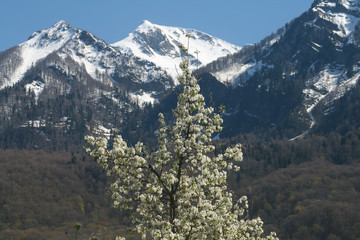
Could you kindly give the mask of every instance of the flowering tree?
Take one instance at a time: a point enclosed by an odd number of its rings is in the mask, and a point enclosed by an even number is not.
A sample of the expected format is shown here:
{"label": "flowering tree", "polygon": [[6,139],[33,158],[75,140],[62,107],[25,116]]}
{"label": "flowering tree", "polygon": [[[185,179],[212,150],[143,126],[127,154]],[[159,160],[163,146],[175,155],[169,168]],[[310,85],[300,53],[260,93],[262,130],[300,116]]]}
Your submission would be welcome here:
{"label": "flowering tree", "polygon": [[248,205],[246,197],[241,197],[238,201],[233,202],[234,197],[227,187],[227,171],[232,169],[239,170],[237,163],[241,162],[243,158],[240,144],[227,148],[223,154],[215,155],[212,140],[213,134],[222,130],[222,119],[219,114],[214,113],[214,109],[205,106],[204,97],[199,93],[200,89],[196,79],[190,74],[188,57],[184,59],[180,65],[183,73],[178,79],[183,86],[183,91],[178,97],[177,106],[173,113],[176,120],[170,125],[166,125],[163,114],[159,114],[160,129],[158,131],[158,150],[151,152],[140,142],[133,147],[128,146],[121,136],[115,137],[112,148],[108,148],[107,140],[102,138],[85,137],[92,147],[86,150],[96,158],[109,175],[113,176],[115,180],[110,187],[114,206],[124,210],[129,209],[136,210],[133,217],[136,232],[140,233],[143,239],[175,239],[179,240],[194,239],[277,239],[274,232],[264,238],[261,218],[249,219],[245,215]]}

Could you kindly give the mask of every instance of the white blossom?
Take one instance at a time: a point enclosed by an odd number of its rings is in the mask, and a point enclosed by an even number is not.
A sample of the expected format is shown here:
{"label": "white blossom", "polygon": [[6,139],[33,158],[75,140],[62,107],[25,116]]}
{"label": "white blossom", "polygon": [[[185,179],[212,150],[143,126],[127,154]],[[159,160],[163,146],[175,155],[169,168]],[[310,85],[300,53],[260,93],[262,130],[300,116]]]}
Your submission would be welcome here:
{"label": "white blossom", "polygon": [[[184,86],[183,91],[178,97],[177,107],[173,111],[175,119],[171,127],[166,124],[163,114],[159,114],[160,129],[158,131],[158,149],[149,153],[141,142],[130,148],[121,136],[115,136],[113,145],[110,149],[106,139],[96,138],[89,136],[85,138],[91,146],[87,150],[115,180],[110,187],[114,206],[123,209],[133,209],[138,213],[134,215],[135,231],[139,233],[143,239],[175,239],[179,240],[192,239],[202,240],[209,239],[277,239],[275,232],[262,238],[263,230],[263,223],[260,218],[251,219],[245,218],[248,207],[247,197],[242,197],[234,203],[232,194],[227,185],[227,170],[240,170],[239,164],[243,159],[241,143],[226,149],[223,154],[214,155],[215,146],[211,143],[214,133],[221,131],[222,120],[219,114],[215,113],[213,108],[205,106],[204,97],[199,93],[200,87],[189,69],[189,59],[185,58],[180,65],[183,73],[177,80]],[[117,236],[116,240],[125,239]]]}

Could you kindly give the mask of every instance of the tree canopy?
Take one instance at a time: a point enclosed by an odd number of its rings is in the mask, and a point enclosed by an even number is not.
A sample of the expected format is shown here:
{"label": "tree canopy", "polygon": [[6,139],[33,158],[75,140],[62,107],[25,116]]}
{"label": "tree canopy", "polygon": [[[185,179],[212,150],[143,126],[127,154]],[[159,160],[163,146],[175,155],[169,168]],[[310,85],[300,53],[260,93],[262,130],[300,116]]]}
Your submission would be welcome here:
{"label": "tree canopy", "polygon": [[212,107],[206,107],[204,97],[199,93],[200,89],[196,78],[192,76],[189,67],[189,59],[185,57],[180,65],[182,72],[178,79],[183,86],[183,91],[178,97],[177,107],[173,110],[174,121],[167,124],[163,115],[159,114],[158,146],[156,150],[150,150],[139,141],[134,147],[128,145],[121,136],[116,136],[111,147],[105,138],[85,137],[91,146],[87,151],[98,160],[109,176],[114,176],[114,181],[110,187],[114,207],[119,207],[123,210],[135,210],[133,215],[134,231],[140,233],[143,239],[201,239],[277,239],[275,232],[263,237],[263,223],[260,218],[250,219],[247,214],[248,203],[245,195],[235,202],[233,194],[228,188],[227,181],[227,170],[239,171],[238,163],[243,161],[242,148],[240,144],[228,148],[222,153],[216,153],[212,140],[215,134],[221,131],[222,118],[216,113]]}

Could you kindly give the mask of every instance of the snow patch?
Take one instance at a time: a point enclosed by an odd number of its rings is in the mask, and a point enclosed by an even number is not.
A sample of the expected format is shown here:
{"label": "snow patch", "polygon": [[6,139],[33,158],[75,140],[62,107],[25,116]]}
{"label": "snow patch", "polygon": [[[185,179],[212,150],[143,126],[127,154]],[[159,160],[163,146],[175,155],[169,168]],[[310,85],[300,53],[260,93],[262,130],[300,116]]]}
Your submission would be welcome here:
{"label": "snow patch", "polygon": [[[114,49],[107,49],[110,51],[100,51],[95,48],[93,44],[89,45],[85,44],[79,40],[70,43],[66,51],[64,48],[64,56],[71,53],[71,57],[80,65],[84,65],[87,73],[94,79],[98,80],[102,82],[107,81],[108,85],[112,83],[109,78],[104,76],[109,76],[114,71],[116,64],[116,60],[113,56],[109,56],[116,50]],[[102,41],[98,40],[100,43]]]}
{"label": "snow patch", "polygon": [[93,129],[94,134],[103,136],[104,137],[107,139],[110,139],[111,135],[111,133],[112,129],[107,128],[100,124],[96,126],[94,130]]}
{"label": "snow patch", "polygon": [[339,65],[335,66],[327,65],[324,70],[320,72],[317,76],[307,82],[308,88],[303,90],[304,98],[304,105],[307,110],[308,114],[318,103],[320,101],[328,94],[336,89],[346,78],[346,72],[344,72],[345,67],[343,65]]}
{"label": "snow patch", "polygon": [[360,5],[358,1],[359,0],[340,0],[336,2],[338,3],[333,2],[323,1],[319,2],[316,7],[329,8],[335,8],[338,4],[343,6],[345,8],[349,10],[359,11],[360,7],[359,7]]}
{"label": "snow patch", "polygon": [[327,65],[325,69],[321,72],[314,78],[307,83],[309,88],[303,89],[304,99],[304,105],[309,116],[311,120],[309,129],[303,133],[289,140],[294,140],[305,137],[316,123],[316,119],[312,113],[312,111],[320,101],[324,101],[324,105],[328,105],[332,102],[338,99],[357,84],[360,78],[360,73],[356,74],[348,80],[346,76],[346,72],[342,69],[346,68],[344,66],[340,65],[335,66]]}
{"label": "snow patch", "polygon": [[152,93],[144,92],[140,92],[142,93],[130,93],[129,95],[132,100],[137,103],[140,107],[144,107],[147,104],[154,104],[158,102],[158,100],[152,96]]}
{"label": "snow patch", "polygon": [[225,84],[233,83],[236,78],[240,75],[246,72],[256,64],[254,63],[243,64],[239,63],[236,63],[226,69],[213,73],[214,77],[219,81]]}
{"label": "snow patch", "polygon": [[37,103],[39,96],[44,89],[45,84],[44,82],[35,80],[36,81],[34,81],[30,83],[25,85],[26,92],[30,92],[30,91],[34,93],[35,95],[35,102]]}
{"label": "snow patch", "polygon": [[314,79],[315,83],[314,85],[318,91],[324,91],[328,92],[332,91],[339,85],[342,80],[346,79],[346,72],[344,71],[345,67],[345,66],[341,65],[333,66],[327,65],[325,69]]}
{"label": "snow patch", "polygon": [[336,5],[336,3],[328,2],[321,2],[316,6],[321,7],[335,7]]}
{"label": "snow patch", "polygon": [[328,97],[329,99],[327,104],[340,98],[345,95],[345,93],[352,89],[354,87],[355,87],[358,82],[360,78],[360,73],[358,73],[351,77],[351,78],[341,82],[334,90],[325,96],[326,100]]}
{"label": "snow patch", "polygon": [[35,128],[46,127],[46,123],[45,119],[41,119],[37,120],[31,120],[25,121],[27,122],[19,126],[22,127],[33,127]]}
{"label": "snow patch", "polygon": [[359,11],[360,9],[360,4],[358,0],[340,0],[340,4],[344,6],[345,8],[350,10]]}
{"label": "snow patch", "polygon": [[217,72],[213,73],[212,73],[215,78],[221,82],[225,84],[228,84],[234,86],[241,83],[245,82],[251,77],[255,74],[255,72],[259,70],[264,67],[270,68],[274,68],[273,67],[272,65],[263,64],[262,61],[258,61],[260,62],[252,62],[244,64],[242,63],[236,63],[227,68]]}
{"label": "snow patch", "polygon": [[[337,26],[338,30],[333,32],[336,34],[340,36],[341,37],[348,37],[354,30],[357,23],[359,22],[360,18],[357,17],[353,15],[341,12],[332,12],[332,10],[325,10],[321,8],[327,7],[332,8],[336,7],[336,3],[326,2],[320,2],[319,4],[312,9],[312,11],[317,12],[319,13],[319,17],[325,20],[333,23]],[[346,8],[350,10],[352,10],[359,11],[360,9],[359,5],[355,5],[360,3],[355,3],[356,1],[347,0],[343,0],[340,4],[341,4]]]}
{"label": "snow patch", "polygon": [[339,30],[334,32],[335,33],[340,36],[343,37],[345,37],[349,35],[355,30],[355,27],[360,18],[354,17],[354,16],[343,13],[337,13],[332,15],[333,22],[338,26]]}

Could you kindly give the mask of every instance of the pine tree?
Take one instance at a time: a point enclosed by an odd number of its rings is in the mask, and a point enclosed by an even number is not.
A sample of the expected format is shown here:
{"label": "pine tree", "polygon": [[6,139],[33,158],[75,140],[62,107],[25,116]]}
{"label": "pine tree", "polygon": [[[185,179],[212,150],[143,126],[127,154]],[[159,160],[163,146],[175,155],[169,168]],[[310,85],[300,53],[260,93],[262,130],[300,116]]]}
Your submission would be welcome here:
{"label": "pine tree", "polygon": [[134,230],[142,235],[142,239],[214,239],[277,239],[276,234],[272,233],[268,236],[263,237],[262,222],[260,218],[248,219],[246,214],[248,207],[247,198],[244,196],[234,203],[234,196],[227,186],[227,170],[239,171],[238,163],[243,160],[241,144],[227,148],[223,154],[215,154],[215,147],[212,143],[212,138],[215,133],[221,131],[222,118],[216,113],[212,107],[206,107],[204,97],[199,93],[200,88],[196,79],[191,75],[188,58],[184,58],[180,66],[183,73],[178,79],[183,86],[183,91],[178,97],[177,107],[173,112],[175,118],[174,122],[167,125],[163,115],[159,114],[160,129],[158,131],[158,147],[156,151],[150,151],[140,142],[133,147],[127,145],[121,136],[115,137],[112,147],[108,147],[108,141],[103,138],[85,137],[91,146],[87,151],[98,160],[109,176],[113,176],[115,180],[110,187],[114,207],[119,207],[123,210],[129,209],[137,211],[133,216]]}

